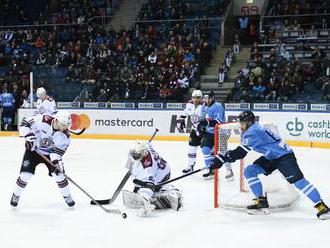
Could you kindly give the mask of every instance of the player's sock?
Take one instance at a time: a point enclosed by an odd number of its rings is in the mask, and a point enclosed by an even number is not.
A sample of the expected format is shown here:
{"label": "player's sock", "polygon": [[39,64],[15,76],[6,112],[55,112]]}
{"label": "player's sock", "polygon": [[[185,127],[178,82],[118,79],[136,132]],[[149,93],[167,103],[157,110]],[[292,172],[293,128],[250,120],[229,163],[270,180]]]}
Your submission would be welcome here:
{"label": "player's sock", "polygon": [[321,201],[321,197],[317,189],[308,181],[304,178],[303,178],[298,181],[294,183],[295,187],[297,188],[304,194],[315,204],[319,203]]}
{"label": "player's sock", "polygon": [[19,197],[21,195],[25,188],[28,183],[32,177],[33,175],[32,173],[22,172],[21,172],[19,177],[18,178],[16,182],[16,184],[13,194]]}
{"label": "player's sock", "polygon": [[263,188],[260,180],[258,177],[259,174],[263,174],[265,173],[264,169],[257,165],[253,164],[248,166],[244,169],[244,176],[246,179],[248,183],[250,188],[253,193],[257,198],[263,196]]}
{"label": "player's sock", "polygon": [[186,168],[181,172],[186,173],[188,173],[194,170],[193,169],[193,168],[196,162],[196,159],[198,146],[189,146],[188,155],[188,164],[187,168]]}
{"label": "player's sock", "polygon": [[54,173],[52,173],[52,175],[56,182],[59,188],[61,193],[65,200],[67,204],[67,205],[71,207],[75,205],[75,203],[72,198],[70,194],[70,191],[67,178],[61,173],[57,175]]}

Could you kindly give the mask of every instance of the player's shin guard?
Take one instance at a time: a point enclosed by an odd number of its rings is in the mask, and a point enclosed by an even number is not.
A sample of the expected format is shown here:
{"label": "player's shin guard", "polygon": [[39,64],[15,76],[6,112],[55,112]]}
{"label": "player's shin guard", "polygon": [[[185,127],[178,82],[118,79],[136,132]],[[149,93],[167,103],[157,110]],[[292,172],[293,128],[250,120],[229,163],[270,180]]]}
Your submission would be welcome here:
{"label": "player's shin guard", "polygon": [[308,181],[304,178],[301,179],[294,183],[295,187],[297,188],[305,195],[315,204],[316,204],[321,201],[321,197],[317,189]]}
{"label": "player's shin guard", "polygon": [[70,194],[70,191],[67,178],[65,177],[63,173],[59,173],[57,176],[55,173],[52,173],[52,175],[56,182],[59,188],[61,193],[65,200],[65,201],[69,207],[71,207],[75,205],[75,203],[72,198]]}
{"label": "player's shin guard", "polygon": [[248,183],[250,188],[254,195],[258,198],[262,196],[263,196],[263,188],[260,180],[258,177],[259,174],[264,174],[265,172],[260,166],[252,164],[254,165],[252,165],[247,166],[244,170],[244,176]]}
{"label": "player's shin guard", "polygon": [[11,200],[10,204],[15,207],[18,205],[19,199],[23,191],[28,183],[32,177],[33,175],[32,173],[22,172],[21,172],[19,177],[18,178],[16,182],[16,184]]}

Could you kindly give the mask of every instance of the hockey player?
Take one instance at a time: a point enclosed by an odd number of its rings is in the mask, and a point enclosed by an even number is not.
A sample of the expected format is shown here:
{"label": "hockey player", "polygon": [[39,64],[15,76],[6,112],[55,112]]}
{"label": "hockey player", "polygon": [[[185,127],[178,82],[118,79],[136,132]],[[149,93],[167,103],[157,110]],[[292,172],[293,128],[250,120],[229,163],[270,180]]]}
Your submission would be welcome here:
{"label": "hockey player", "polygon": [[[203,105],[202,114],[205,117],[198,123],[197,130],[198,132],[203,134],[202,145],[202,152],[204,156],[205,166],[209,167],[211,162],[213,158],[214,138],[214,128],[218,123],[225,122],[225,111],[221,103],[214,101],[214,94],[212,90],[203,95],[207,105]],[[231,167],[231,163],[225,163],[226,168],[227,168],[225,177],[227,181],[231,181],[235,179]],[[214,173],[212,169],[208,169],[203,175],[205,179],[212,177]],[[227,149],[227,141],[221,141],[225,144],[220,145],[221,152],[225,152]]]}
{"label": "hockey player", "polygon": [[[133,192],[123,191],[124,204],[129,207],[136,208],[131,202],[139,202],[140,204],[139,215],[144,216],[149,215],[155,209],[171,208],[177,211],[181,208],[181,194],[179,190],[170,185],[159,186],[157,185],[170,179],[170,167],[166,161],[154,150],[150,144],[140,141],[135,141],[129,150],[129,157],[127,167],[131,169],[131,174],[135,187]],[[135,198],[135,201],[131,200]]]}
{"label": "hockey player", "polygon": [[56,106],[55,100],[51,97],[46,94],[46,90],[42,87],[41,87],[37,89],[37,99],[38,97],[37,104],[37,110],[36,114],[40,114],[51,115],[49,116],[56,114],[57,111]]}
{"label": "hockey player", "polygon": [[[40,163],[44,163],[48,168],[50,177],[51,175],[57,183],[63,197],[68,206],[71,207],[75,205],[75,203],[71,197],[67,179],[64,174],[64,164],[62,157],[66,151],[70,143],[70,135],[68,130],[72,123],[70,115],[67,111],[60,111],[53,117],[46,115],[39,115],[24,119],[20,126],[20,136],[25,138],[25,146],[26,148],[21,167],[19,176],[16,182],[16,185],[10,203],[13,207],[17,206],[21,195],[24,189],[34,174],[36,168]],[[51,160],[53,164],[57,166],[56,168],[44,161],[38,153],[41,153]]]}
{"label": "hockey player", "polygon": [[276,170],[279,170],[290,184],[293,184],[314,203],[318,212],[316,216],[320,219],[330,219],[330,211],[329,209],[322,200],[318,190],[307,180],[305,178],[298,165],[293,151],[290,146],[283,142],[281,138],[267,128],[262,126],[255,122],[255,115],[250,111],[243,111],[238,117],[243,132],[241,145],[234,150],[230,150],[224,155],[220,154],[214,158],[211,164],[211,167],[221,168],[222,164],[226,162],[232,162],[244,158],[251,149],[262,154],[264,154],[252,164],[247,166],[244,171],[244,176],[248,183],[251,190],[255,196],[254,203],[251,205],[247,206],[248,213],[252,214],[261,213],[265,213],[269,206],[267,197],[263,192],[262,184],[257,175],[263,174],[267,176]]}
{"label": "hockey player", "polygon": [[8,90],[6,88],[2,94],[0,94],[0,103],[2,106],[3,110],[2,115],[4,126],[4,130],[7,130],[11,128],[12,121],[15,113],[15,99],[12,93],[6,91]]}
{"label": "hockey player", "polygon": [[179,128],[183,130],[185,127],[185,120],[189,115],[192,123],[192,127],[190,133],[189,141],[188,160],[188,164],[186,168],[181,172],[186,173],[188,173],[192,171],[193,171],[195,163],[196,163],[196,159],[198,147],[201,145],[201,141],[202,137],[197,131],[197,126],[199,121],[201,117],[202,99],[203,95],[201,91],[199,90],[194,90],[192,94],[192,99],[187,104],[185,109],[178,119],[177,122],[179,126]]}

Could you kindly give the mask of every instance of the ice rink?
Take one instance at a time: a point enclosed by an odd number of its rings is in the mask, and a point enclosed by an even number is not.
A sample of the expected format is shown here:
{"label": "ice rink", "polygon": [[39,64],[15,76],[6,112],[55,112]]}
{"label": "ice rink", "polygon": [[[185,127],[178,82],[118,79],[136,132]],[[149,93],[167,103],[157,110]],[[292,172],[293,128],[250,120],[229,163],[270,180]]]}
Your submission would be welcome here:
{"label": "ice rink", "polygon": [[[316,218],[316,212],[311,203],[302,196],[298,204],[291,211],[275,213],[264,216],[250,216],[245,213],[213,208],[213,181],[204,181],[199,174],[184,179],[173,184],[183,191],[184,207],[178,212],[170,210],[156,212],[153,216],[142,218],[137,216],[135,210],[127,210],[128,218],[123,220],[119,215],[107,214],[97,207],[89,205],[89,199],[71,184],[72,195],[76,203],[75,209],[68,209],[53,179],[47,176],[47,168],[41,164],[37,169],[36,174],[27,187],[21,198],[17,209],[12,209],[9,202],[18,175],[24,149],[24,141],[14,137],[0,139],[0,148],[2,152],[0,159],[1,170],[0,219],[0,248],[51,248],[56,247],[69,248],[104,248],[117,247],[148,248],[179,248],[238,247],[242,248],[271,247],[306,247],[330,248],[330,221],[321,221]],[[127,152],[130,141],[94,140],[74,139],[65,157],[66,173],[97,199],[109,198],[126,172],[124,167],[127,157]],[[305,175],[320,191],[325,202],[330,204],[330,149],[294,148],[299,163]],[[187,160],[187,143],[181,142],[153,141],[154,147],[172,166],[172,177],[179,176]],[[123,208],[121,194],[112,208]],[[199,153],[197,167],[203,166],[201,153]],[[129,189],[133,186],[129,182],[124,189]]]}

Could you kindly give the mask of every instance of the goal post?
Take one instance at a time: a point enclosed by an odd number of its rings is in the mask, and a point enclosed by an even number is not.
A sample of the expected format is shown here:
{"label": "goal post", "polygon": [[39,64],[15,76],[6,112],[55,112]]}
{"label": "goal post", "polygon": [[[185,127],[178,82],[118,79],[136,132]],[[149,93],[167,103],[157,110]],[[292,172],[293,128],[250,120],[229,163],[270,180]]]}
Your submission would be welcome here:
{"label": "goal post", "polygon": [[[251,150],[244,159],[231,163],[235,178],[235,182],[225,182],[223,174],[224,169],[219,170],[215,169],[214,174],[214,208],[221,207],[235,209],[245,209],[246,207],[254,196],[250,190],[246,181],[244,178],[244,168],[249,165],[253,164],[254,161],[262,155]],[[264,192],[267,193],[269,203],[271,208],[287,208],[293,205],[299,198],[299,193],[286,180],[280,172],[276,171],[269,176],[261,175],[259,177],[262,183]],[[214,149],[214,154],[224,154],[226,151],[235,149],[241,142],[242,132],[239,122],[229,122],[227,123],[221,123],[215,126]],[[273,132],[278,134],[277,126],[271,123],[262,123],[261,125],[269,129]]]}

